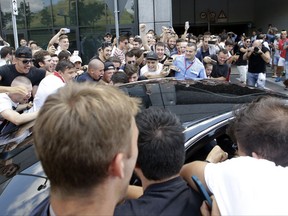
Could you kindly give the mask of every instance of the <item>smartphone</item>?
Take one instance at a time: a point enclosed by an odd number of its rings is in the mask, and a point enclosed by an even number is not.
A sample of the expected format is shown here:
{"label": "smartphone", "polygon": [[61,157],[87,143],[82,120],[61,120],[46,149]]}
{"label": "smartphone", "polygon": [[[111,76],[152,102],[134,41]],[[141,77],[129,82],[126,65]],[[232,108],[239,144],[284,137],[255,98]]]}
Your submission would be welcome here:
{"label": "smartphone", "polygon": [[199,192],[203,198],[205,200],[206,200],[210,209],[212,208],[212,200],[209,195],[207,191],[201,182],[198,178],[198,177],[194,175],[194,176],[191,177],[197,187],[197,188]]}
{"label": "smartphone", "polygon": [[185,29],[189,29],[189,21],[186,21],[185,24]]}
{"label": "smartphone", "polygon": [[66,28],[64,28],[64,30],[65,34],[70,33],[70,29]]}
{"label": "smartphone", "polygon": [[210,40],[209,39],[208,44],[213,44],[214,45],[218,42],[215,40]]}

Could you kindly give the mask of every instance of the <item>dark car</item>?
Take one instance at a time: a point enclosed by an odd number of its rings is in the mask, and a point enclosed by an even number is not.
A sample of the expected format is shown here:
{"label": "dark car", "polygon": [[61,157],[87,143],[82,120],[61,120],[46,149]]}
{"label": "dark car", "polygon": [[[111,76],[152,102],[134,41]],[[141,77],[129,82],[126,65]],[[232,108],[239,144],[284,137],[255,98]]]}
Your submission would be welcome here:
{"label": "dark car", "polygon": [[[231,111],[236,107],[241,104],[249,102],[263,95],[269,95],[284,98],[288,97],[277,93],[263,90],[248,88],[229,83],[209,80],[199,81],[178,81],[170,79],[155,80],[143,81],[135,83],[126,84],[119,87],[121,89],[132,97],[139,97],[142,101],[142,109],[150,107],[161,107],[169,110],[177,114],[181,120],[185,129],[184,132],[186,139],[185,145],[186,151],[186,162],[192,161],[197,159],[204,160],[212,145],[218,144],[233,156],[236,145],[227,133],[227,127],[233,116]],[[22,125],[17,131],[6,134],[0,134],[0,141],[0,207],[1,215],[29,215],[32,209],[44,199],[48,195],[49,182],[34,151],[32,128],[24,130]]]}

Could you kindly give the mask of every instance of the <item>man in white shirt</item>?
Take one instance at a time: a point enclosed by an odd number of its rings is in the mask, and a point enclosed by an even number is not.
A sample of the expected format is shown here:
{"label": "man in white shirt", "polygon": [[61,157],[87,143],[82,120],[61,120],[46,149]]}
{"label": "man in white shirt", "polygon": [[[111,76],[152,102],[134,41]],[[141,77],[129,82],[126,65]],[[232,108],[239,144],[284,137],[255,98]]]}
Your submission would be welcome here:
{"label": "man in white shirt", "polygon": [[57,64],[56,68],[56,72],[45,77],[40,83],[33,101],[33,107],[28,111],[30,112],[34,112],[39,110],[43,105],[47,97],[51,94],[55,93],[59,88],[64,86],[64,85],[72,80],[76,75],[76,70],[74,64],[68,60],[62,60]]}
{"label": "man in white shirt", "polygon": [[287,100],[270,97],[266,97],[246,105],[234,112],[235,118],[231,126],[232,131],[238,146],[238,157],[226,161],[228,154],[222,151],[218,145],[210,152],[205,161],[195,161],[184,166],[180,174],[189,182],[192,187],[196,186],[192,183],[191,176],[196,175],[203,183],[207,190],[215,196],[221,215],[288,215],[287,202],[286,194],[288,193],[287,180],[288,182],[288,160],[287,155],[288,147],[287,138],[288,113]]}

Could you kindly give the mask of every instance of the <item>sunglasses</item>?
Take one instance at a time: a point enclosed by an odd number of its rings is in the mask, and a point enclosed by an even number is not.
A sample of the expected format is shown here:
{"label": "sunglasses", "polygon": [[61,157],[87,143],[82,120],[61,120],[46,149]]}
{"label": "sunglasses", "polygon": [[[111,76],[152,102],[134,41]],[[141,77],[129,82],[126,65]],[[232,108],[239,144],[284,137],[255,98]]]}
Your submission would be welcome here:
{"label": "sunglasses", "polygon": [[24,60],[20,60],[23,64],[27,64],[32,63],[36,60],[32,59],[26,59]]}
{"label": "sunglasses", "polygon": [[126,63],[131,64],[135,64],[135,61],[129,61]]}

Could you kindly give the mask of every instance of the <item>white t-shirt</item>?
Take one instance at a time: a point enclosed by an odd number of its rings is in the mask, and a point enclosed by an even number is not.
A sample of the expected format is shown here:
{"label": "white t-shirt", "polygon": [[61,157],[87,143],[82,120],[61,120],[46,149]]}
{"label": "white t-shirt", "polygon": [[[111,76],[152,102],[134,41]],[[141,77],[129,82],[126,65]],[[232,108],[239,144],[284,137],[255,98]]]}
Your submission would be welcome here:
{"label": "white t-shirt", "polygon": [[142,76],[147,72],[150,74],[155,75],[159,75],[162,70],[163,70],[163,64],[159,63],[158,62],[157,69],[156,71],[151,71],[149,70],[147,65],[143,66],[140,70],[140,76]]}
{"label": "white t-shirt", "polygon": [[[14,103],[6,93],[0,93],[0,113],[4,111],[4,110],[11,109],[12,109],[13,105],[15,107],[17,107],[18,103]],[[1,118],[3,121],[2,115]]]}
{"label": "white t-shirt", "polygon": [[205,176],[205,181],[209,189],[215,196],[221,215],[288,215],[287,199],[288,189],[287,183],[288,181],[288,168],[286,167],[276,166],[274,162],[262,159],[256,159],[248,156],[242,157],[231,159],[224,162],[215,164],[209,163],[205,168],[204,174]]}
{"label": "white t-shirt", "polygon": [[46,76],[40,83],[33,101],[33,105],[29,112],[34,112],[39,110],[43,105],[46,99],[49,95],[54,93],[60,88],[64,86],[65,84],[60,78],[52,74]]}

